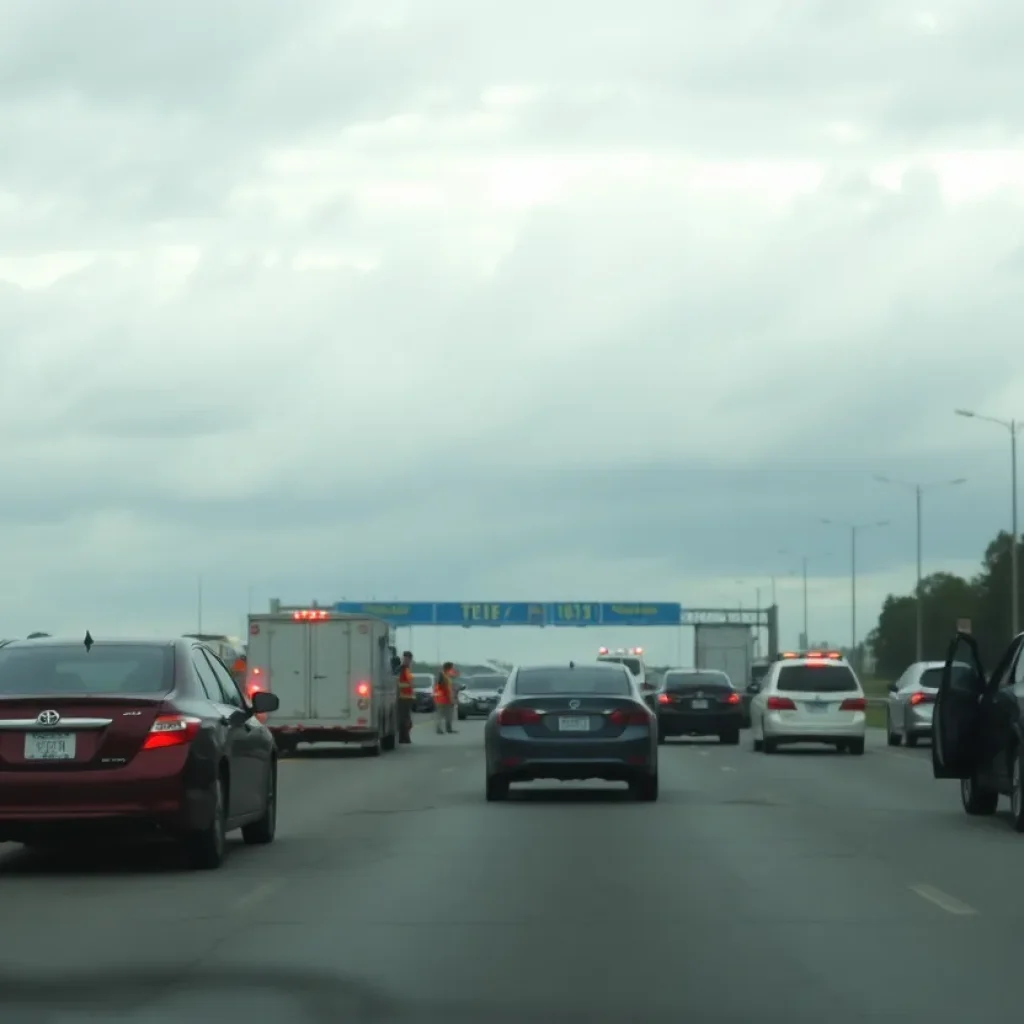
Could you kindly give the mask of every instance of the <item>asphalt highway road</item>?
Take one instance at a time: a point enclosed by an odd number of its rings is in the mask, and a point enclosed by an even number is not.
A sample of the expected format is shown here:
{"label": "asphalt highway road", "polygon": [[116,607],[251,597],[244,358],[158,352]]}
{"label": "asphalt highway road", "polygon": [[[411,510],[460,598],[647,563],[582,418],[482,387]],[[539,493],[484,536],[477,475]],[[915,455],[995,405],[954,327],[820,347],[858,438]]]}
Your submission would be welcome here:
{"label": "asphalt highway road", "polygon": [[1005,816],[971,820],[961,812],[956,785],[932,780],[928,751],[889,750],[875,732],[862,759],[821,751],[753,754],[746,734],[740,748],[685,740],[662,748],[660,802],[635,804],[617,787],[540,785],[516,790],[507,805],[483,802],[482,723],[463,722],[456,736],[437,737],[420,722],[413,745],[377,760],[323,749],[281,764],[279,838],[271,848],[245,848],[238,840],[221,872],[187,873],[166,848],[41,853],[0,846],[0,1019],[16,1021],[315,1021],[525,1021],[537,1024],[584,1021],[805,1022],[999,1022],[1019,1019],[1024,837],[1013,834]]}

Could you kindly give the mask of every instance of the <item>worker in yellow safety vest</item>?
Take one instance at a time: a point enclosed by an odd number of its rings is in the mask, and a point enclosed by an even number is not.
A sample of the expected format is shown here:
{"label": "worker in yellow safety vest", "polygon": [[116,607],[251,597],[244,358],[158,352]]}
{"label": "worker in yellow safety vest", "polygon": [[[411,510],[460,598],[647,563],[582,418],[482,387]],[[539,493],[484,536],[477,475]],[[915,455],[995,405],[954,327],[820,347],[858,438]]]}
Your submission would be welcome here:
{"label": "worker in yellow safety vest", "polygon": [[453,727],[453,719],[455,695],[455,686],[454,681],[456,673],[453,663],[449,661],[444,663],[435,683],[433,690],[435,709],[436,729],[438,734],[451,733],[457,732]]}
{"label": "worker in yellow safety vest", "polygon": [[403,744],[411,743],[411,730],[413,726],[413,710],[415,703],[415,694],[414,681],[412,669],[413,655],[411,651],[405,651],[402,656],[398,679],[399,740]]}

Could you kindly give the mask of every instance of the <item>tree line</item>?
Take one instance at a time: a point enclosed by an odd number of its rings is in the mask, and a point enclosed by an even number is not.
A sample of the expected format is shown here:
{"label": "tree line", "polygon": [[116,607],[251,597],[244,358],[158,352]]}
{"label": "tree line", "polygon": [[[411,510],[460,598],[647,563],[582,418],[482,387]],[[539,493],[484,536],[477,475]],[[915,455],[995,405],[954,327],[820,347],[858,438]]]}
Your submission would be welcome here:
{"label": "tree line", "polygon": [[[970,619],[972,631],[990,662],[999,655],[1012,637],[1011,604],[1011,571],[1012,539],[1010,533],[1001,531],[987,547],[979,572],[968,580],[948,572],[938,572],[923,578],[918,593],[907,595],[889,594],[883,603],[877,625],[866,640],[876,662],[876,673],[880,678],[895,679],[916,659],[916,625],[918,600],[923,610],[923,655],[926,660],[944,660],[950,640],[959,620]],[[1019,564],[1024,571],[1024,547],[1017,538]]]}

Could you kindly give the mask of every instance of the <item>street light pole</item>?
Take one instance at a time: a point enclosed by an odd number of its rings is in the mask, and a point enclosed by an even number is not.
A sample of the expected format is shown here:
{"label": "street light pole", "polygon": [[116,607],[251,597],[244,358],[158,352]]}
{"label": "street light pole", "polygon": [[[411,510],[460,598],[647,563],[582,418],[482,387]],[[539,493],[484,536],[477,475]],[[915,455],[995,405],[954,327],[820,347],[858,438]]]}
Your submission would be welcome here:
{"label": "street light pole", "polygon": [[1018,492],[1017,437],[1024,424],[1016,419],[1006,420],[977,413],[969,410],[957,409],[954,413],[960,417],[975,419],[997,425],[1008,431],[1010,436],[1011,478],[1011,633],[1014,637],[1020,632],[1018,530]]}
{"label": "street light pole", "polygon": [[868,528],[885,526],[889,524],[889,519],[857,524],[823,518],[821,522],[826,525],[836,526],[850,530],[851,540],[851,653],[856,664],[858,671],[862,668],[862,660],[859,655],[857,640],[856,590],[857,572],[857,565],[856,561],[857,549],[856,540],[858,532]]}
{"label": "street light pole", "polygon": [[803,620],[803,634],[805,643],[810,643],[808,628],[808,559],[805,554],[802,558]]}
{"label": "street light pole", "polygon": [[881,476],[875,476],[875,480],[882,483],[905,488],[913,492],[915,497],[916,527],[916,573],[915,602],[916,662],[924,661],[924,639],[923,580],[923,495],[925,491],[941,487],[957,486],[966,483],[965,478],[925,483],[917,483]]}

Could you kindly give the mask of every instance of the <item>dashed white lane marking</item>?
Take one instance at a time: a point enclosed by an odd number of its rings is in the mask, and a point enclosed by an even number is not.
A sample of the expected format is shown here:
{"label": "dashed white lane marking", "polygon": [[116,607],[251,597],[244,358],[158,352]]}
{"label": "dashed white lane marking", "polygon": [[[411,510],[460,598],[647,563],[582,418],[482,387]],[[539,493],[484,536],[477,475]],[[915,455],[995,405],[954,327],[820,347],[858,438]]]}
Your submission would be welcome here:
{"label": "dashed white lane marking", "polygon": [[448,773],[454,771],[454,767],[450,766],[441,769],[442,774],[443,773]]}
{"label": "dashed white lane marking", "polygon": [[233,908],[235,912],[243,911],[262,901],[274,893],[281,885],[280,881],[273,880],[264,883],[240,897],[234,904]]}
{"label": "dashed white lane marking", "polygon": [[721,770],[724,772],[735,772],[738,770],[734,767],[728,766],[722,766]]}
{"label": "dashed white lane marking", "polygon": [[927,884],[910,885],[910,890],[927,901],[937,906],[948,913],[959,916],[972,916],[977,915],[977,911],[967,904]]}

